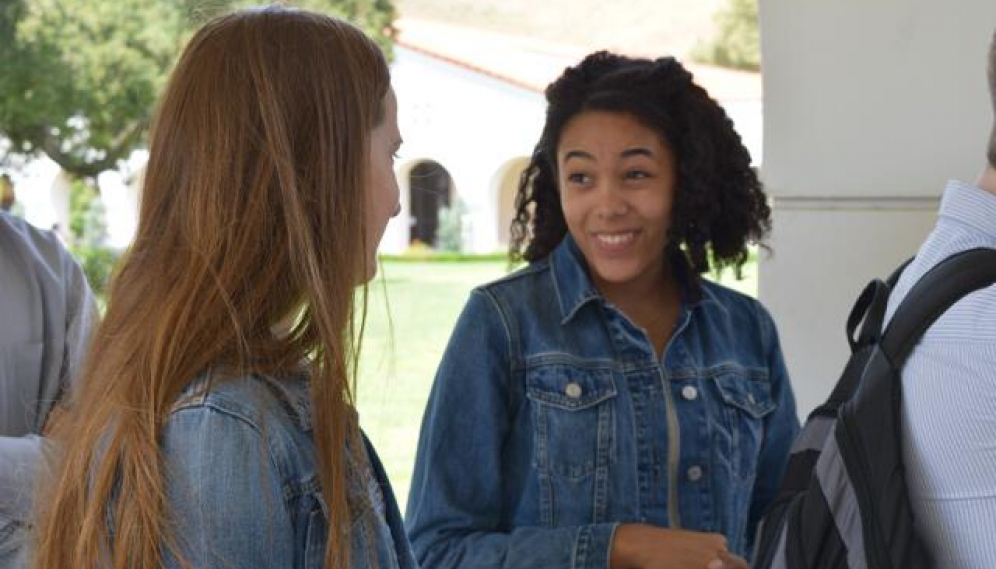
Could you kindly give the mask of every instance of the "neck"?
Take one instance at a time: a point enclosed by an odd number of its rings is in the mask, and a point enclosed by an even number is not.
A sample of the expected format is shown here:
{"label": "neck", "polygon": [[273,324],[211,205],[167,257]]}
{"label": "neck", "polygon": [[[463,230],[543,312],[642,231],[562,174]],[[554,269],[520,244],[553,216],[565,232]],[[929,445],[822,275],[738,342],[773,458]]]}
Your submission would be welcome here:
{"label": "neck", "polygon": [[978,187],[991,193],[996,194],[996,167],[988,164],[984,170],[980,175],[976,183]]}
{"label": "neck", "polygon": [[672,284],[673,277],[668,270],[662,268],[662,270],[633,281],[624,283],[612,283],[603,280],[596,275],[592,275],[593,280],[596,287],[606,299],[625,312],[638,311],[647,305],[659,302],[665,290]]}
{"label": "neck", "polygon": [[635,325],[644,330],[650,343],[659,357],[663,357],[668,342],[672,334],[679,316],[681,300],[678,283],[666,262],[663,270],[654,275],[623,285],[595,281],[596,286],[607,300],[613,304]]}

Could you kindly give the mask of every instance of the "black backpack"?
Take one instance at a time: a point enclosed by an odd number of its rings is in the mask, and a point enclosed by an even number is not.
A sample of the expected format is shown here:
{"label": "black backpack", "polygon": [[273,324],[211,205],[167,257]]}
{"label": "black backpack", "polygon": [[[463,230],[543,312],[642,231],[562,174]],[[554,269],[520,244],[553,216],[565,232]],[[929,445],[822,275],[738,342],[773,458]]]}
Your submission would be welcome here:
{"label": "black backpack", "polygon": [[996,282],[996,249],[975,249],[954,255],[934,267],[920,279],[898,307],[885,331],[881,331],[889,294],[905,264],[885,282],[874,279],[857,299],[846,324],[852,354],[828,400],[812,412],[795,442],[780,492],[766,513],[757,533],[753,569],[935,569],[932,557],[916,527],[905,479],[901,439],[901,370],[906,359],[930,325],[955,302],[967,294]]}

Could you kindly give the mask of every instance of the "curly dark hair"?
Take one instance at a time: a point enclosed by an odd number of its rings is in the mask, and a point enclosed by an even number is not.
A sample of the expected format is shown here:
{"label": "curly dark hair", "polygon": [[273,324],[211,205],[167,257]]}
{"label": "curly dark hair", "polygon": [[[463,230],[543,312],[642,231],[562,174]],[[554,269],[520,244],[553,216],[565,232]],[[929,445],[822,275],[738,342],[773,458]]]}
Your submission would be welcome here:
{"label": "curly dark hair", "polygon": [[556,151],[565,123],[581,112],[593,110],[627,113],[658,132],[677,159],[677,186],[667,244],[668,256],[685,257],[695,275],[709,271],[713,263],[718,268],[733,266],[738,274],[748,256],[747,241],[758,241],[770,231],[770,210],[749,154],[721,106],[693,81],[692,76],[675,58],[640,59],[599,51],[584,58],[578,65],[569,68],[545,90],[548,104],[545,126],[528,165],[520,179],[516,200],[516,213],[511,225],[510,259],[532,261],[546,257],[564,238],[567,228],[558,193]]}

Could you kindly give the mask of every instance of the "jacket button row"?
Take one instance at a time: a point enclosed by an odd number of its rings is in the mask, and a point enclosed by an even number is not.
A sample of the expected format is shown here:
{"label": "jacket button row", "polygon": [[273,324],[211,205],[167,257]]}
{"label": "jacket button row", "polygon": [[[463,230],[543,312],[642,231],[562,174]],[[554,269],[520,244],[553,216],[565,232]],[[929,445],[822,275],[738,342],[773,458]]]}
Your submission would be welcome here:
{"label": "jacket button row", "polygon": [[565,389],[565,393],[569,398],[573,399],[577,399],[581,397],[583,391],[580,385],[574,382],[571,382],[566,385]]}
{"label": "jacket button row", "polygon": [[682,389],[681,393],[684,399],[691,401],[695,400],[698,396],[698,392],[697,388],[691,385],[687,385]]}

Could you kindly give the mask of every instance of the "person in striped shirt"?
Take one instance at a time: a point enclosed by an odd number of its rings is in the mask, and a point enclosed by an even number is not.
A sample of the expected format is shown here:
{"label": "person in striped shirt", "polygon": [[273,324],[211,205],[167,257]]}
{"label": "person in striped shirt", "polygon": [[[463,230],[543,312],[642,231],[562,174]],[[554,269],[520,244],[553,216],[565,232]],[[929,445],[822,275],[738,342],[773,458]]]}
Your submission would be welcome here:
{"label": "person in striped shirt", "polygon": [[[934,552],[938,568],[954,569],[990,567],[996,562],[996,540],[991,539],[996,523],[996,402],[996,285],[971,293],[955,304],[929,329],[903,368],[903,449],[912,504],[921,533]],[[952,180],[945,189],[936,225],[901,278],[890,298],[887,319],[893,312],[918,279],[940,261],[960,251],[980,247],[996,248],[996,127],[994,123],[984,170],[974,185]],[[996,34],[987,55],[990,93],[996,111]]]}

